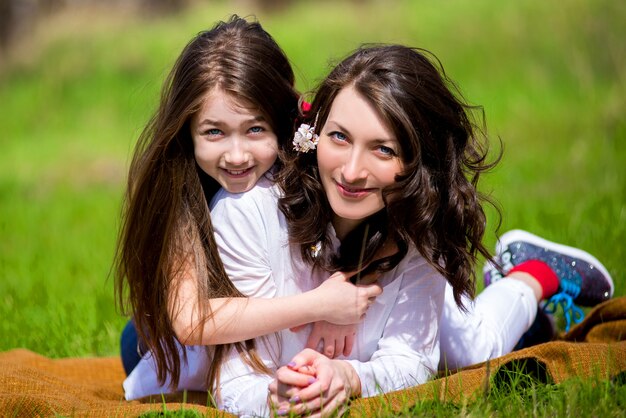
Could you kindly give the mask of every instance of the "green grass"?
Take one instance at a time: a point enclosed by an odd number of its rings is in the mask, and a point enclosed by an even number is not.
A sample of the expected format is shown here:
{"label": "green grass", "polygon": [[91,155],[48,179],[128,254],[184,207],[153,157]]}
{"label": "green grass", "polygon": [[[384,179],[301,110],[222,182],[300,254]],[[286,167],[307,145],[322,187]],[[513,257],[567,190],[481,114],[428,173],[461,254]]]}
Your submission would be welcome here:
{"label": "green grass", "polygon": [[[625,296],[626,222],[626,55],[626,4],[612,0],[547,2],[539,1],[452,0],[444,2],[376,1],[364,2],[300,1],[274,14],[256,13],[294,62],[300,90],[311,90],[332,62],[342,58],[361,42],[397,42],[423,47],[435,53],[471,103],[483,105],[495,149],[500,138],[506,151],[500,166],[484,180],[482,189],[496,198],[504,210],[502,231],[521,227],[550,239],[587,249],[603,261],[615,280],[617,295]],[[110,270],[128,161],[135,139],[155,107],[161,82],[181,49],[192,36],[233,12],[249,16],[254,10],[219,2],[153,21],[136,17],[116,18],[115,11],[77,12],[50,21],[6,59],[0,75],[0,290],[0,351],[23,347],[51,357],[117,355],[119,334],[126,319],[116,314]],[[542,401],[526,412],[531,415],[566,415],[581,407],[566,396],[586,396],[583,391],[608,390],[605,383],[539,387],[532,393]],[[484,415],[500,409],[492,398],[477,410],[439,406],[441,414]],[[495,215],[490,211],[487,244],[495,243]],[[589,414],[613,416],[599,404]],[[607,396],[608,411],[620,402]],[[430,415],[432,404],[416,411]]]}

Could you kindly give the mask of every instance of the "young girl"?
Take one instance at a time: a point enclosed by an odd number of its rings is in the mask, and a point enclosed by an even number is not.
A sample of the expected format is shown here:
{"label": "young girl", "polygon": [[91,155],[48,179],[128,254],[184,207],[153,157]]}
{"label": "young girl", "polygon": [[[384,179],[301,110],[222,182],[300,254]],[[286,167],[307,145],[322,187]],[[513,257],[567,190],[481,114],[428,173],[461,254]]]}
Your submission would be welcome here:
{"label": "young girl", "polygon": [[[217,345],[242,341],[291,327],[322,320],[343,324],[357,323],[381,289],[376,285],[353,286],[341,275],[304,294],[270,300],[270,294],[234,287],[224,271],[213,236],[213,225],[207,203],[221,187],[233,193],[246,192],[275,165],[278,149],[289,147],[298,108],[298,96],[294,89],[294,75],[285,54],[260,25],[234,16],[230,21],[217,24],[213,29],[199,34],[184,49],[165,83],[159,108],[139,139],[130,170],[126,203],[116,262],[116,288],[122,307],[133,316],[122,341],[122,357],[127,373],[132,372],[144,351],[154,362],[159,383],[167,380],[175,389],[185,357],[184,344]],[[235,346],[256,370],[265,370],[255,354],[253,340]],[[351,339],[352,334],[339,328],[321,339]],[[210,357],[218,364],[228,346],[211,347]],[[202,379],[205,386],[217,377],[217,369],[209,367]]]}

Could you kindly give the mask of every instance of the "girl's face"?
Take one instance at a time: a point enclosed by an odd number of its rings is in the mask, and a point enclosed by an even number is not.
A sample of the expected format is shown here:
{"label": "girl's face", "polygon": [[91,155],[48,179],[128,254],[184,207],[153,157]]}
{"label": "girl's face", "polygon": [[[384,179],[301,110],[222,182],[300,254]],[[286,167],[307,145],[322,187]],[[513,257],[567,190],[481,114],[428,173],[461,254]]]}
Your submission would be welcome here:
{"label": "girl's face", "polygon": [[381,190],[395,182],[396,175],[400,173],[403,166],[399,156],[400,146],[392,131],[383,122],[375,110],[351,85],[340,91],[333,102],[327,120],[321,131],[319,143],[317,147],[317,159],[321,180],[334,215],[333,224],[339,238],[342,238],[364,219],[385,207]]}
{"label": "girl's face", "polygon": [[250,190],[264,173],[272,167],[277,157],[277,137],[260,111],[237,100],[219,89],[214,89],[205,96],[202,107],[191,119],[191,135],[193,139],[195,159],[203,171],[214,179],[226,190],[233,193],[238,193]]}

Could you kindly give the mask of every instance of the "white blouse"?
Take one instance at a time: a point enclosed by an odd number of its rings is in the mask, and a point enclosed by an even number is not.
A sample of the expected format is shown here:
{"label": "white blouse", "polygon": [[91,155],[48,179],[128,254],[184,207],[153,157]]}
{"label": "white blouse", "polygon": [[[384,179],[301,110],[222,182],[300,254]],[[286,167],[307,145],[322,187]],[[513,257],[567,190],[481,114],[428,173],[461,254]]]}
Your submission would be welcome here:
{"label": "white blouse", "polygon": [[[424,383],[436,371],[439,360],[439,322],[444,301],[445,279],[438,273],[411,247],[408,254],[395,269],[382,275],[378,281],[383,287],[383,292],[369,309],[364,321],[359,324],[352,352],[346,360],[354,367],[360,379],[363,398]],[[330,275],[317,269],[313,270],[301,260],[299,248],[289,245],[286,220],[276,205],[280,189],[267,179],[261,179],[253,189],[243,194],[232,194],[222,190],[215,196],[211,214],[216,239],[226,271],[237,288],[247,296],[268,298],[298,294],[316,287]],[[217,403],[219,408],[238,415],[264,416],[270,413],[267,404],[267,388],[273,377],[254,373],[233,350],[222,366]],[[257,342],[258,351],[265,364],[273,371],[287,363],[305,346],[310,330],[308,326],[298,332],[286,330],[266,338],[267,344]],[[134,399],[152,394],[169,392],[167,385],[158,386],[154,364],[149,352],[124,382],[126,399]],[[205,382],[208,361],[204,347],[188,347],[188,361],[182,367],[178,390],[206,390]],[[336,237],[333,244],[338,245]]]}

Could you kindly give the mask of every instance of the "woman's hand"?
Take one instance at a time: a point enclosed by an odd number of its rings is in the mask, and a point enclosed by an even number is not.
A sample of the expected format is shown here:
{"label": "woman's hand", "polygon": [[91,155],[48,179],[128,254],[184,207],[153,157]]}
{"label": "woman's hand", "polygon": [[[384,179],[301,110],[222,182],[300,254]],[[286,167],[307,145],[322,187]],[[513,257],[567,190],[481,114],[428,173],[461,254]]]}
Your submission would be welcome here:
{"label": "woman's hand", "polygon": [[322,354],[310,349],[305,349],[293,358],[292,362],[276,371],[276,378],[269,386],[270,394],[269,401],[271,407],[275,410],[277,415],[284,415],[290,413],[299,415],[308,414],[313,417],[326,417],[341,409],[345,408],[350,398],[360,395],[360,380],[354,369],[348,362],[341,360],[332,360]]}
{"label": "woman's hand", "polygon": [[338,325],[323,321],[313,323],[313,326],[305,347],[313,349],[318,351],[330,358],[335,358],[341,355],[347,356],[351,353],[357,329],[357,324],[345,325]]}

